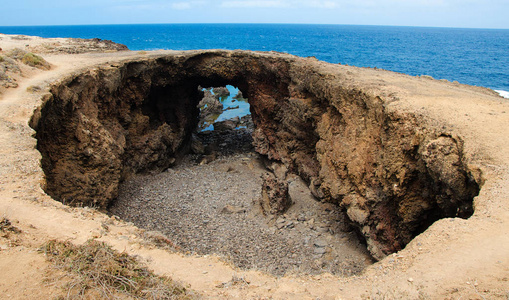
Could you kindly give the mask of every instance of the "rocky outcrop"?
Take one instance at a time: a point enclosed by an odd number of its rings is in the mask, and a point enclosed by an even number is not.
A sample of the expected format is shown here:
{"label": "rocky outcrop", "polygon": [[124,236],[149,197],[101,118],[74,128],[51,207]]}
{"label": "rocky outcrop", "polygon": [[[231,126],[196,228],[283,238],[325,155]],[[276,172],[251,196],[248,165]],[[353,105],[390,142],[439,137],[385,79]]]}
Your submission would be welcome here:
{"label": "rocky outcrop", "polygon": [[265,214],[283,214],[292,204],[291,200],[289,196],[288,187],[288,182],[277,177],[272,173],[267,173],[262,176],[263,183],[262,184],[262,194],[261,205],[262,209]]}
{"label": "rocky outcrop", "polygon": [[212,91],[217,98],[226,97],[230,96],[230,91],[225,87],[214,87]]}
{"label": "rocky outcrop", "polygon": [[[203,91],[204,95],[202,99],[197,106],[200,110],[200,115],[199,126],[198,124],[199,129],[204,129],[214,122],[223,112],[223,104],[219,101],[219,97],[217,95],[213,95],[210,90],[207,89]],[[200,86],[199,88],[200,92],[202,90]]]}
{"label": "rocky outcrop", "polygon": [[222,121],[215,122],[213,125],[214,126],[214,130],[223,131],[233,130],[238,127],[238,126],[240,123],[240,119],[237,115],[237,117],[230,119]]}
{"label": "rocky outcrop", "polygon": [[42,154],[42,163],[46,176],[46,191],[56,199],[74,205],[92,205],[104,208],[116,197],[119,182],[135,173],[159,171],[169,167],[181,153],[188,151],[192,134],[199,121],[198,105],[204,96],[197,86],[237,86],[249,100],[255,129],[253,135],[256,151],[283,167],[285,171],[298,174],[309,184],[314,195],[321,200],[337,204],[344,209],[354,225],[366,239],[370,252],[378,259],[403,247],[416,235],[441,217],[469,217],[473,212],[472,201],[479,191],[479,186],[474,179],[463,156],[463,146],[461,138],[429,125],[424,125],[422,118],[406,112],[390,111],[385,108],[388,99],[353,84],[343,69],[329,65],[325,71],[321,62],[281,54],[234,51],[199,51],[182,54],[132,60],[116,65],[103,66],[66,79],[52,87],[51,93],[32,119],[32,126],[37,130],[38,148]]}

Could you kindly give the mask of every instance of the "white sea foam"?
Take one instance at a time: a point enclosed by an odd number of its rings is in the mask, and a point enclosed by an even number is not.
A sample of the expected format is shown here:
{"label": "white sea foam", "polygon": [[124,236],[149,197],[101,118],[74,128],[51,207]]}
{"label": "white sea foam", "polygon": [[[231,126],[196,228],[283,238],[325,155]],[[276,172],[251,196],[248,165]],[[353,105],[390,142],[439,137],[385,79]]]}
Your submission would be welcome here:
{"label": "white sea foam", "polygon": [[494,90],[498,93],[503,97],[509,99],[509,91],[499,90]]}

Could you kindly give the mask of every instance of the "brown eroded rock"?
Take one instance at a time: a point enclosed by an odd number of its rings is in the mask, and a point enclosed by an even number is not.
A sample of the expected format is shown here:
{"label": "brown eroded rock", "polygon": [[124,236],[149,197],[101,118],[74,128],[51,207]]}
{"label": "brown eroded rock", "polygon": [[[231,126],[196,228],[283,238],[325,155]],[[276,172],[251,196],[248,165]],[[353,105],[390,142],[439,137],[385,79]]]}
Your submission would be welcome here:
{"label": "brown eroded rock", "polygon": [[230,91],[225,87],[214,87],[212,91],[217,98],[226,97],[230,95]]}
{"label": "brown eroded rock", "polygon": [[[273,161],[283,165],[288,172],[297,174],[308,183],[313,194],[321,200],[337,204],[346,211],[353,224],[366,239],[371,252],[377,259],[401,249],[434,221],[446,217],[469,217],[472,212],[472,201],[479,191],[480,178],[475,170],[470,169],[463,155],[463,145],[460,137],[450,135],[444,128],[428,123],[423,117],[408,112],[386,109],[392,99],[367,83],[355,84],[346,66],[334,66],[311,59],[304,59],[282,54],[235,51],[196,51],[151,58],[137,58],[113,65],[105,65],[70,77],[54,85],[41,108],[34,116],[31,123],[37,132],[38,148],[42,154],[42,164],[46,174],[46,191],[55,198],[74,205],[94,205],[104,208],[116,198],[119,182],[135,173],[159,171],[168,168],[180,154],[189,150],[192,133],[197,126],[199,113],[198,106],[204,95],[197,86],[223,86],[227,84],[238,86],[249,100],[255,129],[253,134],[255,150]],[[266,186],[277,195],[268,195],[267,209],[278,212],[285,210],[284,182],[271,177],[266,180]]]}
{"label": "brown eroded rock", "polygon": [[214,124],[214,130],[223,131],[233,130],[240,124],[240,120],[239,116],[234,118],[222,121],[216,122]]}
{"label": "brown eroded rock", "polygon": [[276,214],[282,214],[291,206],[292,202],[289,196],[288,189],[288,183],[284,180],[279,179],[271,173],[265,173],[262,177],[263,182],[262,187],[262,198],[260,203],[264,213],[273,215]]}

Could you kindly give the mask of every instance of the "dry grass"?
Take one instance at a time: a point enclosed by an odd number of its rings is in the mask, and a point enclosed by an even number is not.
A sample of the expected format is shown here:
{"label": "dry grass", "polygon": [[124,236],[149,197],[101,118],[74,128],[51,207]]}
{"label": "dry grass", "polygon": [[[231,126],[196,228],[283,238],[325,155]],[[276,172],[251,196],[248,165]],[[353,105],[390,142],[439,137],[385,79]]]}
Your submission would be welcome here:
{"label": "dry grass", "polygon": [[71,281],[66,285],[67,293],[67,299],[80,298],[94,298],[98,296],[108,299],[121,297],[135,299],[193,299],[197,297],[194,293],[167,277],[159,277],[155,275],[133,257],[125,253],[119,253],[104,243],[92,240],[81,246],[76,246],[68,242],[63,242],[52,240],[45,244],[42,250],[50,261],[59,268],[71,274]]}
{"label": "dry grass", "polygon": [[13,226],[9,220],[5,218],[2,218],[0,221],[0,232],[4,233],[2,234],[14,233],[16,234],[21,233],[21,230]]}
{"label": "dry grass", "polygon": [[27,92],[34,93],[41,91],[41,88],[39,86],[35,86],[33,85],[26,88],[26,90]]}
{"label": "dry grass", "polygon": [[13,59],[20,61],[25,64],[29,66],[34,67],[41,69],[49,70],[51,67],[49,63],[43,58],[42,57],[30,52],[28,52],[22,49],[16,48],[7,53],[7,56]]}
{"label": "dry grass", "polygon": [[49,70],[50,68],[50,64],[45,60],[41,57],[30,52],[27,52],[23,57],[21,61],[25,64],[37,68]]}
{"label": "dry grass", "polygon": [[19,48],[17,48],[10,50],[7,54],[7,56],[13,58],[11,59],[21,60],[26,53],[27,53],[26,51]]}

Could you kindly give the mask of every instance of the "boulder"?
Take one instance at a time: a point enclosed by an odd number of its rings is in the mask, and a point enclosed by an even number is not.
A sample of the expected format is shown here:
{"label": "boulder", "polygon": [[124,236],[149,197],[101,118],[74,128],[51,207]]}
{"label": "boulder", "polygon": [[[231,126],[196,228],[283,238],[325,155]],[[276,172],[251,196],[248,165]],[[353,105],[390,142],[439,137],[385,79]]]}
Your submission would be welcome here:
{"label": "boulder", "polygon": [[288,183],[284,180],[278,179],[274,174],[270,173],[265,173],[262,177],[263,182],[262,187],[262,191],[261,206],[264,213],[268,215],[280,215],[284,213],[292,204],[288,191]]}
{"label": "boulder", "polygon": [[223,121],[217,122],[214,123],[214,130],[221,131],[226,131],[233,130],[239,125],[240,121],[239,117],[237,117]]}
{"label": "boulder", "polygon": [[226,97],[230,96],[230,91],[225,87],[214,87],[213,90],[212,90],[216,98]]}

